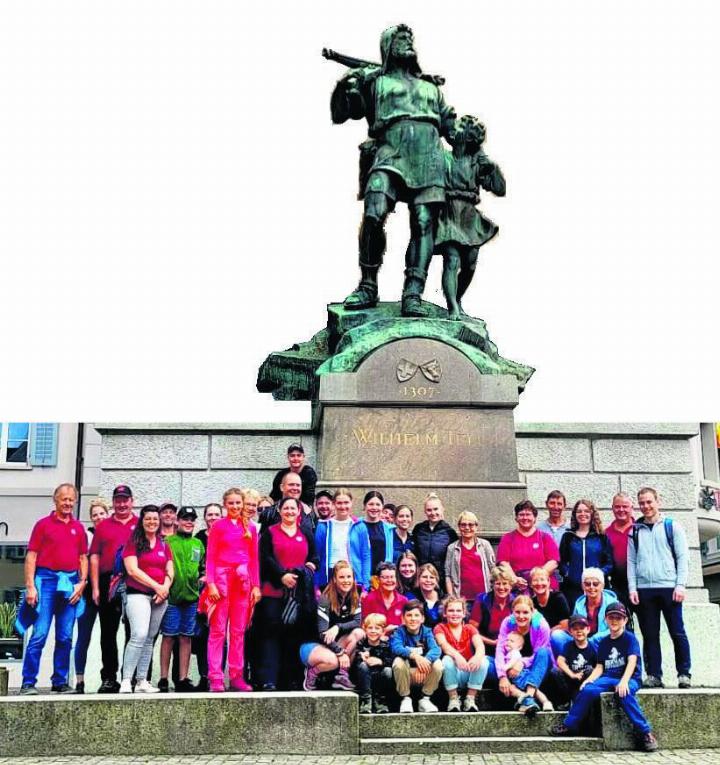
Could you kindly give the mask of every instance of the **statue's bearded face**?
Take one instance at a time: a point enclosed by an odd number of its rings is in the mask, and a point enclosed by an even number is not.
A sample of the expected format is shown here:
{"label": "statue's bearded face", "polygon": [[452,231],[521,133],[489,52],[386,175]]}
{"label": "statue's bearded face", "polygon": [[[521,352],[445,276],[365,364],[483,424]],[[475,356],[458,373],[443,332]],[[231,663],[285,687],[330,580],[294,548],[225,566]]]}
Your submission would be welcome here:
{"label": "statue's bearded face", "polygon": [[394,35],[391,47],[391,54],[393,58],[401,60],[411,59],[416,57],[412,32],[408,29],[401,29]]}

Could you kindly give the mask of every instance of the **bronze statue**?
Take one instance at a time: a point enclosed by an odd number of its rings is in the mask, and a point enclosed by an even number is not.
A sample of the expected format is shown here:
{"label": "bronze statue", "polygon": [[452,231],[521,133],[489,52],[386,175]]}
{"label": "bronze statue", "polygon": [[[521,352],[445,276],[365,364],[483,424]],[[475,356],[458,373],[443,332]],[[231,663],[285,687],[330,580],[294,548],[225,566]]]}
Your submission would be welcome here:
{"label": "bronze statue", "polygon": [[480,202],[479,192],[480,187],[498,196],[504,196],[506,191],[505,179],[499,167],[488,159],[482,148],[486,135],[485,126],[476,118],[467,114],[458,121],[457,128],[450,140],[453,147],[452,152],[446,152],[446,205],[440,212],[435,239],[435,251],[443,255],[443,268],[442,285],[448,308],[449,318],[457,321],[463,314],[461,300],[471,282],[476,267],[479,247],[494,237],[498,230],[497,225],[474,207]]}
{"label": "bronze statue", "polygon": [[[403,23],[383,31],[381,38],[381,65],[370,64],[351,69],[336,85],[331,98],[332,121],[338,125],[350,119],[367,118],[370,138],[361,145],[361,196],[364,200],[364,210],[359,239],[359,259],[361,278],[359,285],[344,301],[345,308],[352,310],[376,306],[378,298],[378,275],[386,245],[384,226],[388,214],[399,200],[409,206],[411,238],[407,254],[401,308],[403,316],[424,316],[421,300],[434,247],[434,230],[438,211],[445,202],[445,162],[441,136],[451,138],[455,122],[455,111],[445,104],[435,76],[423,74],[418,63],[411,29]],[[367,63],[359,60],[347,59],[353,63]]]}

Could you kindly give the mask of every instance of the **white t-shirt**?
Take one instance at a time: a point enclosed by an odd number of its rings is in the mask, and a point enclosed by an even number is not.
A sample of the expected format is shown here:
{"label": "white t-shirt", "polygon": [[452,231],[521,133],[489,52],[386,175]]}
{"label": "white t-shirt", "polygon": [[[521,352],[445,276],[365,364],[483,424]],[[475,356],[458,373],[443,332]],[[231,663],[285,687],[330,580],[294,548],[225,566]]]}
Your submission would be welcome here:
{"label": "white t-shirt", "polygon": [[332,542],[329,559],[329,567],[331,569],[338,560],[349,560],[348,549],[348,537],[350,528],[352,524],[353,520],[349,518],[344,521],[333,519],[329,521],[332,525]]}

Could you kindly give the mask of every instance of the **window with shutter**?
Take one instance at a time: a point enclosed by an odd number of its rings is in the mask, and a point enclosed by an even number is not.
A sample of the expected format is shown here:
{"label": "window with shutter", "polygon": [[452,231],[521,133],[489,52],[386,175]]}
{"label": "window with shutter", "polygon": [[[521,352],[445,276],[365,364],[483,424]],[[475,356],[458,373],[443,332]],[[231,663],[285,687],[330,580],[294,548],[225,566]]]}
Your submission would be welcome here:
{"label": "window with shutter", "polygon": [[54,423],[34,423],[31,428],[31,439],[30,464],[33,466],[56,466],[57,460],[58,424]]}
{"label": "window with shutter", "polygon": [[29,460],[30,440],[31,427],[30,423],[0,422],[0,465],[15,466],[26,466]]}

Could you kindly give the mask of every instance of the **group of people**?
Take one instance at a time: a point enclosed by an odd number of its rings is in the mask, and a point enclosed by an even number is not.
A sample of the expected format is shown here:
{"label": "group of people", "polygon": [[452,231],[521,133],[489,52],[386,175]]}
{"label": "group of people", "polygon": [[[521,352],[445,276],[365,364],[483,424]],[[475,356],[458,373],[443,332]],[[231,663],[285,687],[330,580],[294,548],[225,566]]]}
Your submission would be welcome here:
{"label": "group of people", "polygon": [[[172,504],[146,505],[135,516],[130,486],[115,487],[111,506],[99,498],[91,503],[89,532],[74,516],[78,490],[66,483],[55,489],[55,510],[33,528],[26,560],[26,605],[36,610],[33,633],[26,647],[21,694],[36,693],[39,658],[54,616],[56,633],[52,693],[84,693],[87,650],[95,618],[100,620],[102,664],[100,693],[150,693],[168,690],[171,658],[174,690],[224,692],[226,671],[231,691],[334,688],[358,692],[361,712],[413,711],[434,712],[440,702],[450,711],[477,711],[479,690],[492,689],[526,715],[558,707],[570,709],[557,734],[579,731],[594,697],[613,687],[646,747],[657,746],[633,694],[642,685],[661,688],[660,615],[664,616],[674,644],[679,687],[690,687],[690,651],[681,613],[688,573],[688,549],[682,525],[660,515],[658,493],[648,486],[638,493],[639,518],[635,519],[632,498],[620,492],[612,500],[613,522],[604,530],[595,504],[586,498],[576,501],[567,520],[566,498],[559,490],[548,494],[544,521],[529,499],[515,506],[515,529],[501,537],[497,550],[479,534],[479,519],[469,511],[459,513],[455,530],[445,519],[442,501],[434,492],[424,499],[425,520],[415,524],[411,507],[387,503],[379,491],[368,491],[357,514],[350,489],[315,491],[316,473],[306,464],[301,444],[288,447],[288,467],[277,475],[272,496],[263,497],[253,489],[228,488],[220,503],[204,507],[204,528],[196,533],[197,510]],[[154,687],[149,680],[154,642],[161,634],[160,681]],[[68,684],[72,635],[76,619],[75,689]],[[116,635],[122,622],[127,640],[120,678]],[[196,653],[200,682],[196,687],[189,679],[191,653]],[[634,615],[644,638],[642,657],[632,628]]]}

